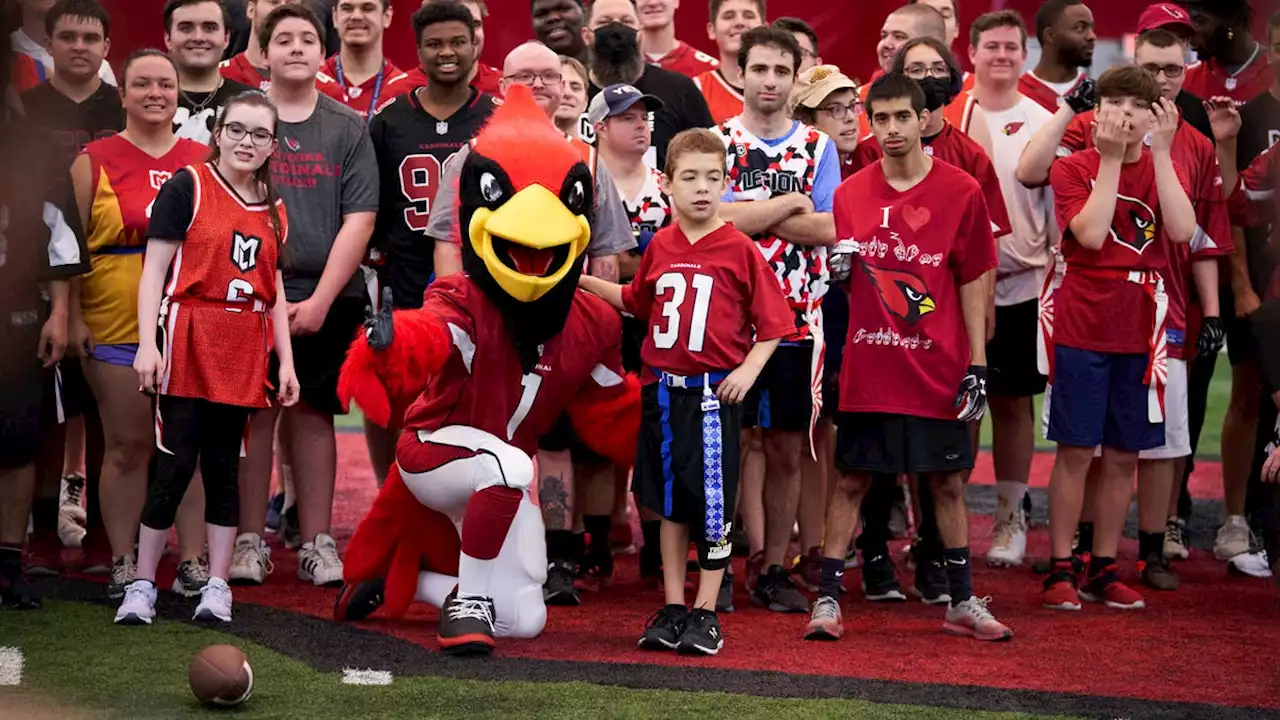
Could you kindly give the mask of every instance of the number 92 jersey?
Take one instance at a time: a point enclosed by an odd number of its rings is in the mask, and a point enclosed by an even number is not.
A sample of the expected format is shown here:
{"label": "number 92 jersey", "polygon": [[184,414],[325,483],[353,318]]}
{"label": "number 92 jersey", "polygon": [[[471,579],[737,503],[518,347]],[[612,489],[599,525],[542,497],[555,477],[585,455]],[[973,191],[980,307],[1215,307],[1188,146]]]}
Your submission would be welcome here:
{"label": "number 92 jersey", "polygon": [[442,369],[429,380],[421,396],[407,409],[403,426],[406,431],[432,430],[455,425],[469,426],[489,433],[532,455],[537,449],[537,442],[571,404],[606,402],[626,392],[621,361],[621,317],[601,299],[577,290],[562,331],[540,346],[540,357],[528,373],[523,372],[508,320],[476,284],[460,272],[438,279],[425,294],[423,311],[434,315],[449,333],[453,347]]}
{"label": "number 92 jersey", "polygon": [[489,95],[473,90],[470,99],[449,118],[435,118],[423,108],[416,91],[401,96],[372,118],[369,127],[380,171],[380,202],[373,247],[385,260],[380,269],[382,284],[392,288],[395,307],[412,308],[421,307],[424,289],[433,271],[434,247],[426,235],[431,207],[438,189],[445,161],[478,133],[497,105],[497,101]]}

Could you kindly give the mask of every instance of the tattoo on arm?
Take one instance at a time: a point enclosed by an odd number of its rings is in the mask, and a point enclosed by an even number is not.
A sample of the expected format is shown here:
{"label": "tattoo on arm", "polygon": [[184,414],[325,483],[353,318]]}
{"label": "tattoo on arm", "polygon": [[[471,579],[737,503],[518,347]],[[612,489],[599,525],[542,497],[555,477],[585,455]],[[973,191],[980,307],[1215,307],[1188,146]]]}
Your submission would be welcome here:
{"label": "tattoo on arm", "polygon": [[545,528],[549,530],[566,530],[571,529],[571,515],[569,503],[569,492],[563,477],[556,475],[547,475],[540,479],[539,497]]}
{"label": "tattoo on arm", "polygon": [[615,255],[610,255],[592,259],[589,262],[589,274],[595,277],[611,282],[617,283],[620,278],[618,259]]}

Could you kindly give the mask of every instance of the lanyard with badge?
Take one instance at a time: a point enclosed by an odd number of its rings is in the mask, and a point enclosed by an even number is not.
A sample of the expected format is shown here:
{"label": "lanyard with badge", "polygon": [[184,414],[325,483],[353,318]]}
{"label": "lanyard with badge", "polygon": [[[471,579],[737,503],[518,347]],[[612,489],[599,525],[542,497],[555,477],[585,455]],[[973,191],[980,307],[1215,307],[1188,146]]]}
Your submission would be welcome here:
{"label": "lanyard with badge", "polygon": [[[366,120],[376,111],[382,90],[386,65],[385,59],[376,75],[368,110],[361,115]],[[346,84],[340,56],[335,58],[335,72],[338,83],[353,98],[358,98],[362,92],[362,87],[354,86],[348,89]]]}

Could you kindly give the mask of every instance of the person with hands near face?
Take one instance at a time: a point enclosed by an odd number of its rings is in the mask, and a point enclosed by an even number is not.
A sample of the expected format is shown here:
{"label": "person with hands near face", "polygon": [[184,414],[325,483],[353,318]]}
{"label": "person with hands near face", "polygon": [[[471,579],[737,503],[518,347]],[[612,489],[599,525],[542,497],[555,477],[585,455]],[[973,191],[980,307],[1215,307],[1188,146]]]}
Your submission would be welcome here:
{"label": "person with hands near face", "polygon": [[[720,198],[728,186],[725,144],[709,129],[679,132],[670,145],[661,184],[676,206],[676,223],[655,233],[631,285],[621,286],[584,275],[580,286],[647,324],[642,351],[642,423],[634,479],[639,505],[662,515],[661,536],[665,605],[653,618],[639,642],[640,648],[715,655],[724,644],[715,610],[722,578],[733,551],[729,537],[737,493],[742,403],[782,338],[794,330],[793,317],[771,270],[750,239],[720,217]],[[691,538],[696,543],[701,574],[692,611],[685,605],[685,558]]]}

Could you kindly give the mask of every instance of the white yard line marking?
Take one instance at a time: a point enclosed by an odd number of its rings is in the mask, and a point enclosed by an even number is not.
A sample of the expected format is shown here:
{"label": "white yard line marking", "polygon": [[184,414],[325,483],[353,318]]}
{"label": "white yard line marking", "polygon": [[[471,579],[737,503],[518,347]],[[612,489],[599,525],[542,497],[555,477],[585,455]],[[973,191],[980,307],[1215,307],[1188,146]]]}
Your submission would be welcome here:
{"label": "white yard line marking", "polygon": [[21,684],[25,662],[24,654],[20,649],[13,647],[0,647],[0,686],[17,686]]}
{"label": "white yard line marking", "polygon": [[391,685],[393,678],[391,672],[368,669],[363,670],[350,668],[343,669],[343,683],[350,685],[359,685],[372,686]]}

